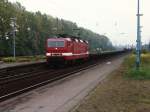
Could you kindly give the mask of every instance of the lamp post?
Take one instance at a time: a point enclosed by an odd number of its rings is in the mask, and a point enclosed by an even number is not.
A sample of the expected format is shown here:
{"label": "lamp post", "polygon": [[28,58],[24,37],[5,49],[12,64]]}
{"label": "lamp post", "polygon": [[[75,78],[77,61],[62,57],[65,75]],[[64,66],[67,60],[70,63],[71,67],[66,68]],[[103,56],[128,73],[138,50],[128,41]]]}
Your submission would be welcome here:
{"label": "lamp post", "polygon": [[12,28],[13,40],[13,56],[15,60],[16,58],[16,44],[15,37],[16,35],[15,34],[17,30],[16,27],[17,27],[16,22],[16,18],[10,18],[11,22],[11,24],[10,24]]}
{"label": "lamp post", "polygon": [[140,0],[138,0],[137,9],[137,38],[136,43],[137,41],[136,48],[136,69],[139,69],[140,65],[140,61],[141,47],[141,31],[140,20],[140,16],[144,16],[141,14],[140,13]]}

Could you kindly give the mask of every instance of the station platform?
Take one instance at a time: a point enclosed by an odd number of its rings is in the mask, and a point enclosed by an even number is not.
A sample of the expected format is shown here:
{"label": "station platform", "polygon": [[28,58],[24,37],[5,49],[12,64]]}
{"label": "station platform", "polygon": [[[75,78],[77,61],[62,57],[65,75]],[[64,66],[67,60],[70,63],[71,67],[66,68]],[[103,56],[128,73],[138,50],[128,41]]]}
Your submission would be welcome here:
{"label": "station platform", "polygon": [[2,69],[10,67],[21,66],[34,64],[47,62],[44,60],[39,60],[39,61],[25,62],[16,62],[8,63],[0,62],[0,69]]}

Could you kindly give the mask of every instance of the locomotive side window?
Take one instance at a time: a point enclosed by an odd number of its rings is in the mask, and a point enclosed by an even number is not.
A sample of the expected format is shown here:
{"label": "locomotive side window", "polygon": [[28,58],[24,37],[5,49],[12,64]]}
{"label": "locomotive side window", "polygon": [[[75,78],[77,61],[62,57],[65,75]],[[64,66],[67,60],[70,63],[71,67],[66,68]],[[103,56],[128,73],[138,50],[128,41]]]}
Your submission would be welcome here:
{"label": "locomotive side window", "polygon": [[64,41],[48,41],[48,47],[64,47]]}

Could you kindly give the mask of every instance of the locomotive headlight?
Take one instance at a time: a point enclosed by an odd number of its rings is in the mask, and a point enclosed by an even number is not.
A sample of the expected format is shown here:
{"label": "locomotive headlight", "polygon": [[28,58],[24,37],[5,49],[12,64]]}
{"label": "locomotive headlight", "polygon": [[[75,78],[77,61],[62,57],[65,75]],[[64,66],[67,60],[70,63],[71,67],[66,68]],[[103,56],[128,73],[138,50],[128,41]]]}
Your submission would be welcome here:
{"label": "locomotive headlight", "polygon": [[51,56],[51,53],[46,53],[46,56]]}

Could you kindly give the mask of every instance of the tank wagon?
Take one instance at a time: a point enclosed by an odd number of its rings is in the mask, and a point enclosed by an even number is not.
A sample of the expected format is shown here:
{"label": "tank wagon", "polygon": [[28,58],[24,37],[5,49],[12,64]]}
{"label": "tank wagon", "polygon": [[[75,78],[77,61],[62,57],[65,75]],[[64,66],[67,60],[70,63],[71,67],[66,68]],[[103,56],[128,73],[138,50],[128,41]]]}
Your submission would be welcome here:
{"label": "tank wagon", "polygon": [[66,63],[71,62],[78,60],[84,60],[88,59],[89,55],[89,49],[88,51],[89,47],[88,42],[80,39],[79,38],[67,35],[60,35],[59,37],[55,38],[48,38],[46,44],[46,55],[47,61],[49,64],[52,63],[53,63],[53,64],[58,62],[58,63],[62,62]]}

